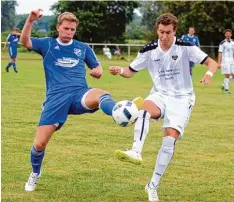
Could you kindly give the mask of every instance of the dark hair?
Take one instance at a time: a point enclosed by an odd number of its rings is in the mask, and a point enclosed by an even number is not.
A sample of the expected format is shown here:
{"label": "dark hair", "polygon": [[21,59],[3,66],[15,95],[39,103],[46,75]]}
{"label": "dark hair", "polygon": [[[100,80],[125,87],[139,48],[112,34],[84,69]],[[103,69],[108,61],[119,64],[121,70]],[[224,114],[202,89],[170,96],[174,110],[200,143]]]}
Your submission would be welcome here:
{"label": "dark hair", "polygon": [[12,31],[16,31],[19,32],[20,31],[19,28],[13,28]]}
{"label": "dark hair", "polygon": [[227,29],[224,31],[224,35],[227,31],[228,32],[232,33],[232,30],[231,29]]}
{"label": "dark hair", "polygon": [[156,28],[158,28],[159,24],[165,25],[169,25],[172,24],[174,28],[174,30],[176,30],[178,22],[178,21],[177,17],[170,13],[165,13],[161,15],[157,18],[155,25],[156,25]]}
{"label": "dark hair", "polygon": [[189,30],[191,28],[195,30],[195,27],[191,26],[190,25]]}

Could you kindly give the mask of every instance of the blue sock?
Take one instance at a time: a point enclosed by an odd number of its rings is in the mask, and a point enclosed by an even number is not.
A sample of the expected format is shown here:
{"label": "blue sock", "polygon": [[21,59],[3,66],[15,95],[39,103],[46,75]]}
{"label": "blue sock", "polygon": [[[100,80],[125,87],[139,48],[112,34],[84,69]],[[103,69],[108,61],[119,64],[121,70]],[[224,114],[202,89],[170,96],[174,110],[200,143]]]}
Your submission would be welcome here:
{"label": "blue sock", "polygon": [[116,103],[112,98],[110,94],[103,94],[103,95],[99,97],[99,108],[106,114],[111,116],[112,114],[112,110]]}
{"label": "blue sock", "polygon": [[13,67],[15,72],[17,72],[16,65],[16,63],[12,63]]}
{"label": "blue sock", "polygon": [[12,62],[9,62],[7,66],[6,65],[6,69],[9,69],[12,64]]}
{"label": "blue sock", "polygon": [[31,163],[33,171],[33,173],[38,173],[39,175],[40,171],[42,162],[44,156],[45,150],[41,151],[37,151],[34,146],[32,146],[31,151]]}

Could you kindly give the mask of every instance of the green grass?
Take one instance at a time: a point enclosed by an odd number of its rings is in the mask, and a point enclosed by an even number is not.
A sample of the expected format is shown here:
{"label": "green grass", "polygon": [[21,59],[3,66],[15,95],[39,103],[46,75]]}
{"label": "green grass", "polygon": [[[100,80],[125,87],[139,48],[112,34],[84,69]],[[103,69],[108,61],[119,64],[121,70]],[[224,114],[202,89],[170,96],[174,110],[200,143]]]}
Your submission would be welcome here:
{"label": "green grass", "polygon": [[[44,74],[41,61],[36,54],[20,53],[17,63],[19,74],[15,74],[12,69],[7,74],[4,70],[8,60],[2,60],[2,191],[2,202],[92,202],[140,202],[147,201],[147,196],[144,191],[144,186],[151,177],[154,167],[156,154],[161,146],[162,133],[161,126],[162,122],[158,123],[151,122],[151,128],[145,144],[143,155],[143,165],[136,166],[118,161],[113,154],[116,149],[130,148],[133,137],[133,126],[123,128],[114,124],[111,118],[106,116],[100,111],[96,113],[79,116],[70,116],[62,129],[54,134],[47,148],[43,164],[43,172],[36,191],[31,193],[26,193],[23,188],[31,170],[29,160],[30,149],[35,135],[36,125],[40,115],[42,102],[45,94]],[[196,103],[189,123],[185,131],[183,139],[177,142],[175,155],[162,180],[159,192],[160,202],[185,202],[189,201],[198,202],[232,202],[234,198],[234,127],[233,113],[234,95],[222,95],[219,87],[224,77],[218,72],[209,86],[201,85],[199,80],[207,69],[201,66],[196,66],[193,77],[196,95]],[[88,82],[91,86],[108,90],[116,100],[131,99],[140,95],[146,98],[152,85],[149,75],[146,71],[139,73],[132,79],[126,79],[109,75],[107,68],[111,65],[128,66],[128,62],[115,60],[109,61],[100,56],[101,62],[105,71],[102,80],[94,79],[87,75]],[[230,86],[234,92],[234,82]]]}

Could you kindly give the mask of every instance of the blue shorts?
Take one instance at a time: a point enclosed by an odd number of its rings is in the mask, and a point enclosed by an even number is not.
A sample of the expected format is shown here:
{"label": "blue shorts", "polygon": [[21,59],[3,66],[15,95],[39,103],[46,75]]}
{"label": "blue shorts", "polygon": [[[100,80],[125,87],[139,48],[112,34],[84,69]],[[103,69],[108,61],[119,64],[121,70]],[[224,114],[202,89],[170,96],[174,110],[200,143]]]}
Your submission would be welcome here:
{"label": "blue shorts", "polygon": [[15,47],[9,46],[8,49],[9,55],[11,59],[15,59],[17,56],[17,47]]}
{"label": "blue shorts", "polygon": [[85,88],[83,89],[75,92],[67,93],[60,93],[47,96],[45,101],[44,102],[42,107],[42,111],[40,119],[38,126],[49,125],[56,125],[58,130],[62,127],[66,120],[68,115],[70,114],[77,115],[87,113],[92,113],[98,110],[98,108],[94,109],[89,109],[85,106],[84,101],[85,98],[88,92],[92,88]]}
{"label": "blue shorts", "polygon": [[196,65],[194,63],[190,61],[189,63],[190,67],[194,67]]}

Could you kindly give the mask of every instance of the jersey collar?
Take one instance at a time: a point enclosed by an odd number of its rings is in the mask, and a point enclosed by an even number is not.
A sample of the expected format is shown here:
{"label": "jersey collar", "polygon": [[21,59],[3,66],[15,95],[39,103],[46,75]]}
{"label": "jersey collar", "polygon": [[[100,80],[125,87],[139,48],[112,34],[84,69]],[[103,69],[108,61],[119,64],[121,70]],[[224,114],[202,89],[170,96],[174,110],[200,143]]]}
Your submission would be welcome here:
{"label": "jersey collar", "polygon": [[61,42],[58,37],[57,39],[56,37],[56,40],[60,45],[67,46],[72,44],[73,43],[73,39],[71,40],[69,41],[71,42],[65,43]]}
{"label": "jersey collar", "polygon": [[195,36],[193,35],[189,35],[188,33],[188,36],[192,38],[193,37]]}
{"label": "jersey collar", "polygon": [[160,40],[158,38],[158,47],[160,51],[165,53],[170,52],[170,51],[174,45],[176,41],[176,37],[174,35],[174,39],[173,42],[171,46],[166,52],[161,48],[160,44]]}

